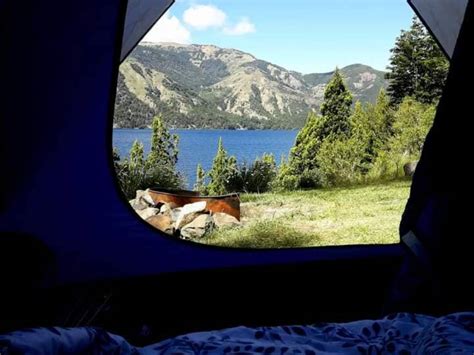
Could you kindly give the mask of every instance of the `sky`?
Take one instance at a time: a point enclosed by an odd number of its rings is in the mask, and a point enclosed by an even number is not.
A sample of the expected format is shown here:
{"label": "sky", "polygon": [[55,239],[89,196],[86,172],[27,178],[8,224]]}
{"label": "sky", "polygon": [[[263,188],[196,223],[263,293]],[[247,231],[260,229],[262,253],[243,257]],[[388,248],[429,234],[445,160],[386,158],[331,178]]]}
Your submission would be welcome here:
{"label": "sky", "polygon": [[174,4],[149,32],[143,41],[158,42],[170,42],[200,44],[211,44],[221,47],[238,49],[270,62],[301,73],[328,72],[333,70],[336,66],[341,68],[347,65],[357,63],[369,65],[378,70],[385,70],[390,56],[390,50],[401,30],[409,28],[413,13],[406,0],[204,0],[177,0]]}

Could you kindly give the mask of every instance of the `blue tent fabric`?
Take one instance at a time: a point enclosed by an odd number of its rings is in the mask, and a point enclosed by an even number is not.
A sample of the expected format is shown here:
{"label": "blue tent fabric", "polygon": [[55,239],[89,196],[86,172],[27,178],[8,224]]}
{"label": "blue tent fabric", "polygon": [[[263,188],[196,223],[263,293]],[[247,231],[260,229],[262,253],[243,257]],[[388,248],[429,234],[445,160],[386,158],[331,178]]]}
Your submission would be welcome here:
{"label": "blue tent fabric", "polygon": [[464,312],[437,318],[423,315],[407,313],[392,314],[380,320],[365,320],[341,324],[331,323],[306,326],[287,326],[254,328],[240,327],[214,331],[195,333],[180,336],[140,348],[133,346],[121,337],[96,328],[41,328],[14,332],[0,337],[0,353],[5,354],[15,353],[30,354],[110,354],[215,354],[228,353],[251,354],[257,353],[274,354],[332,354],[336,353],[353,354],[391,353],[404,354],[416,353],[449,354],[472,354],[474,350],[474,313]]}

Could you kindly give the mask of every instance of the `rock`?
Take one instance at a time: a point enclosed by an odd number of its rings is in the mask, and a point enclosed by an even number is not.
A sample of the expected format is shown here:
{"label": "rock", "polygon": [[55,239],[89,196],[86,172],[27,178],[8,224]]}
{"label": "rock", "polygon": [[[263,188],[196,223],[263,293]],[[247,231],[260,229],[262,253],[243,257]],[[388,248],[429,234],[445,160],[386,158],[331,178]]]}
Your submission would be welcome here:
{"label": "rock", "polygon": [[166,205],[171,209],[175,209],[180,207],[177,203],[170,201],[172,202],[167,202],[163,204]]}
{"label": "rock", "polygon": [[155,203],[153,199],[149,193],[148,194],[148,189],[144,191],[142,190],[137,190],[135,200],[139,202],[140,203],[146,204],[149,207],[155,207]]}
{"label": "rock", "polygon": [[181,213],[182,208],[175,208],[177,209],[172,209],[169,214],[174,224],[177,220]]}
{"label": "rock", "polygon": [[150,206],[147,204],[140,200],[134,199],[133,199],[129,201],[130,204],[134,210],[142,210]]}
{"label": "rock", "polygon": [[227,228],[236,227],[241,225],[241,222],[236,218],[228,214],[220,212],[213,214],[213,219],[216,227],[219,228]]}
{"label": "rock", "polygon": [[163,232],[167,234],[172,235],[174,234],[174,224],[170,216],[168,215],[159,214],[159,215],[152,216],[146,219],[147,222],[156,228]]}
{"label": "rock", "polygon": [[149,207],[142,210],[136,210],[136,212],[141,218],[146,220],[148,218],[158,214],[160,209]]}
{"label": "rock", "polygon": [[161,206],[160,211],[160,213],[163,214],[170,214],[173,209],[173,208],[169,203],[165,203]]}
{"label": "rock", "polygon": [[412,162],[406,163],[403,167],[404,172],[406,177],[412,177],[416,169],[418,162],[416,161],[417,162]]}
{"label": "rock", "polygon": [[201,214],[195,218],[192,222],[184,226],[181,230],[181,237],[184,239],[198,239],[203,237],[207,234],[211,232],[214,226],[213,219],[210,215],[206,214]]}
{"label": "rock", "polygon": [[197,202],[189,204],[183,206],[179,215],[176,221],[176,228],[179,229],[183,226],[190,223],[192,221],[198,216],[204,212],[206,207],[206,201],[199,201],[201,202]]}

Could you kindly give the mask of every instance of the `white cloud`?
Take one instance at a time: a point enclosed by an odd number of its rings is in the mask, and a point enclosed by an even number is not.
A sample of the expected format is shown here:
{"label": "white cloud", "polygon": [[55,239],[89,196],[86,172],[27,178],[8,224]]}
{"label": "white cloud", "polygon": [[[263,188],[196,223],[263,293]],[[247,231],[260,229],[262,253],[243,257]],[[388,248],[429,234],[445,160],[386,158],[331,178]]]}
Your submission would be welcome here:
{"label": "white cloud", "polygon": [[237,36],[238,35],[242,35],[255,32],[256,31],[255,26],[248,18],[242,18],[238,23],[233,26],[228,27],[224,28],[224,32],[225,34]]}
{"label": "white cloud", "polygon": [[223,11],[212,5],[194,5],[184,11],[183,18],[184,22],[190,26],[195,28],[199,30],[202,30],[213,27],[216,28],[222,27],[225,23],[227,16]]}
{"label": "white cloud", "polygon": [[166,13],[157,22],[145,36],[142,41],[144,41],[156,43],[161,42],[172,42],[184,44],[189,44],[191,41],[191,34],[189,30],[185,28],[178,18]]}

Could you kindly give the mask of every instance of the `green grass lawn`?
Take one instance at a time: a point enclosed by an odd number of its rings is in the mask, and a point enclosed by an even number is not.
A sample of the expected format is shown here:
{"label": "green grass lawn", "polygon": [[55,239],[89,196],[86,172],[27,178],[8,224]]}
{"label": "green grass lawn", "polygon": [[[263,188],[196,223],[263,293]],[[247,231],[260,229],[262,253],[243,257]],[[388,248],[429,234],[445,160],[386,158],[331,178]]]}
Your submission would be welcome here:
{"label": "green grass lawn", "polygon": [[409,193],[410,181],[399,181],[359,186],[277,193],[253,194],[242,194],[241,199],[241,213],[242,227],[231,229],[218,230],[202,240],[203,243],[229,247],[258,248],[275,248],[362,244],[382,244],[399,243],[398,227]]}

